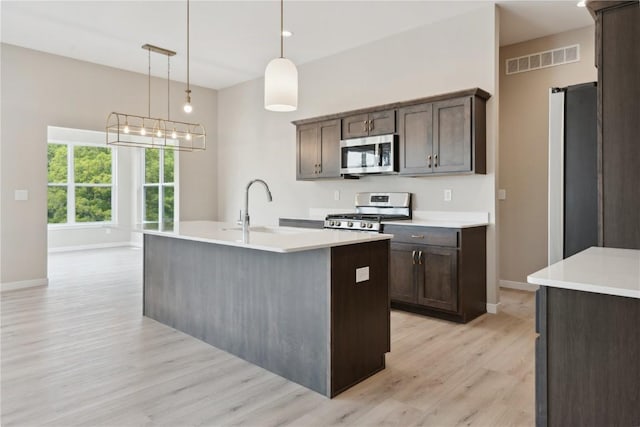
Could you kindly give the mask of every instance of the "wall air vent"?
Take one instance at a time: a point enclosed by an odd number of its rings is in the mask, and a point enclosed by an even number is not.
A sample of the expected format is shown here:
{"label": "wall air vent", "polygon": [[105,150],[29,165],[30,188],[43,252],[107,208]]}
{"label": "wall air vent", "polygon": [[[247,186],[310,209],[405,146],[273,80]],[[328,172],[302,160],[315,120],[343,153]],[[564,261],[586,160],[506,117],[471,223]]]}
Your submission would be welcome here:
{"label": "wall air vent", "polygon": [[519,57],[507,59],[505,69],[507,75],[525,72],[569,63],[578,62],[580,59],[580,46],[577,44],[569,46],[531,54]]}

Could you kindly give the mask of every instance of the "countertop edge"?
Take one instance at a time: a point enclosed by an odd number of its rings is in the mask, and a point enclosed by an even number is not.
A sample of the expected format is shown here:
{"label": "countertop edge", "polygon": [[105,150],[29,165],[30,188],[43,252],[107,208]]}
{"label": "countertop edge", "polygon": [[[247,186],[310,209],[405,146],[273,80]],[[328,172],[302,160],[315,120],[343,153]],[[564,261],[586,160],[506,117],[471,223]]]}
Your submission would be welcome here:
{"label": "countertop edge", "polygon": [[607,287],[585,283],[548,279],[536,277],[530,274],[527,278],[527,283],[543,286],[573,290],[594,293],[631,298],[640,299],[640,290],[636,291],[612,287]]}
{"label": "countertop edge", "polygon": [[152,230],[143,230],[142,233],[145,234],[163,237],[194,241],[225,246],[279,253],[290,253],[321,249],[329,249],[333,247],[344,246],[366,243],[384,240],[389,240],[394,236],[387,234],[367,234],[367,238],[362,241],[350,241],[330,242],[314,243],[288,248],[273,246],[266,246],[258,244],[246,243],[239,241],[223,240],[213,239],[195,236],[181,235],[174,234]]}

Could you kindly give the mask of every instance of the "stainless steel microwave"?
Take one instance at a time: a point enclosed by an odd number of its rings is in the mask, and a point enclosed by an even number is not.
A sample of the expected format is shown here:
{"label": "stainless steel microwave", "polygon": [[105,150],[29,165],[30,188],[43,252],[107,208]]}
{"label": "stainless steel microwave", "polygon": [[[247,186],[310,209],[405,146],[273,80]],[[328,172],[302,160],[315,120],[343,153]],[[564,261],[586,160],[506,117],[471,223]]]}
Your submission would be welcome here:
{"label": "stainless steel microwave", "polygon": [[383,135],[354,139],[340,140],[341,160],[341,165],[340,172],[345,175],[356,174],[381,173],[393,173],[398,171],[398,136],[393,134]]}

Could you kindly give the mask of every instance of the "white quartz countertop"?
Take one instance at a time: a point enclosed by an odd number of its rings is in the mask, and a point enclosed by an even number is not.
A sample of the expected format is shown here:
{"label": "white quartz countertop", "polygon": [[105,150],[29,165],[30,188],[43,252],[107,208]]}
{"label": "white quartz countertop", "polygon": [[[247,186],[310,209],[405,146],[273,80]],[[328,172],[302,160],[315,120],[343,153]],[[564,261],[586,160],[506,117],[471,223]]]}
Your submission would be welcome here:
{"label": "white quartz countertop", "polygon": [[487,226],[489,222],[479,221],[444,220],[428,219],[414,219],[408,220],[398,220],[384,221],[381,223],[388,225],[416,226],[425,227],[459,228],[465,228],[483,226]]}
{"label": "white quartz countertop", "polygon": [[189,221],[179,223],[173,231],[142,230],[145,234],[149,234],[230,246],[274,252],[287,253],[384,240],[392,239],[392,235],[375,233],[342,231],[336,230],[315,229],[269,226],[251,226],[248,241],[244,242],[241,226],[230,223],[207,221]]}
{"label": "white quartz countertop", "polygon": [[592,247],[530,275],[527,279],[529,283],[545,286],[634,298],[640,299],[640,250]]}
{"label": "white quartz countertop", "polygon": [[[411,220],[397,220],[383,221],[383,224],[396,225],[402,225],[428,227],[457,228],[465,228],[483,226],[489,226],[489,212],[476,212],[472,211],[468,212],[460,211],[414,211]],[[310,209],[309,216],[305,217],[301,216],[286,217],[291,219],[314,220],[322,221],[327,214],[346,213],[350,213],[349,209]]]}

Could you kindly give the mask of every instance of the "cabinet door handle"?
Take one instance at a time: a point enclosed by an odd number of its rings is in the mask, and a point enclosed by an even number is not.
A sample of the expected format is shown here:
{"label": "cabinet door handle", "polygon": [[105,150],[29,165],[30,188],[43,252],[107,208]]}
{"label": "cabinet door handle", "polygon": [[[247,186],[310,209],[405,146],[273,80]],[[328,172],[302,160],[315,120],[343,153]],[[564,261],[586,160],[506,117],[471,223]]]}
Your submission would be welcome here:
{"label": "cabinet door handle", "polygon": [[416,263],[416,251],[415,249],[412,253],[412,264],[415,265]]}
{"label": "cabinet door handle", "polygon": [[437,153],[434,157],[434,167],[437,167],[438,165],[438,157]]}
{"label": "cabinet door handle", "polygon": [[427,167],[429,167],[430,169],[431,165],[431,161],[432,157],[433,156],[429,155],[427,157]]}
{"label": "cabinet door handle", "polygon": [[363,130],[364,132],[368,132],[368,120],[365,120],[363,123]]}
{"label": "cabinet door handle", "polygon": [[411,238],[422,239],[424,238],[424,235],[411,235]]}
{"label": "cabinet door handle", "polygon": [[422,255],[423,253],[421,249],[418,254],[418,264],[421,265],[422,265]]}
{"label": "cabinet door handle", "polygon": [[372,131],[374,128],[374,120],[369,120],[369,131]]}

